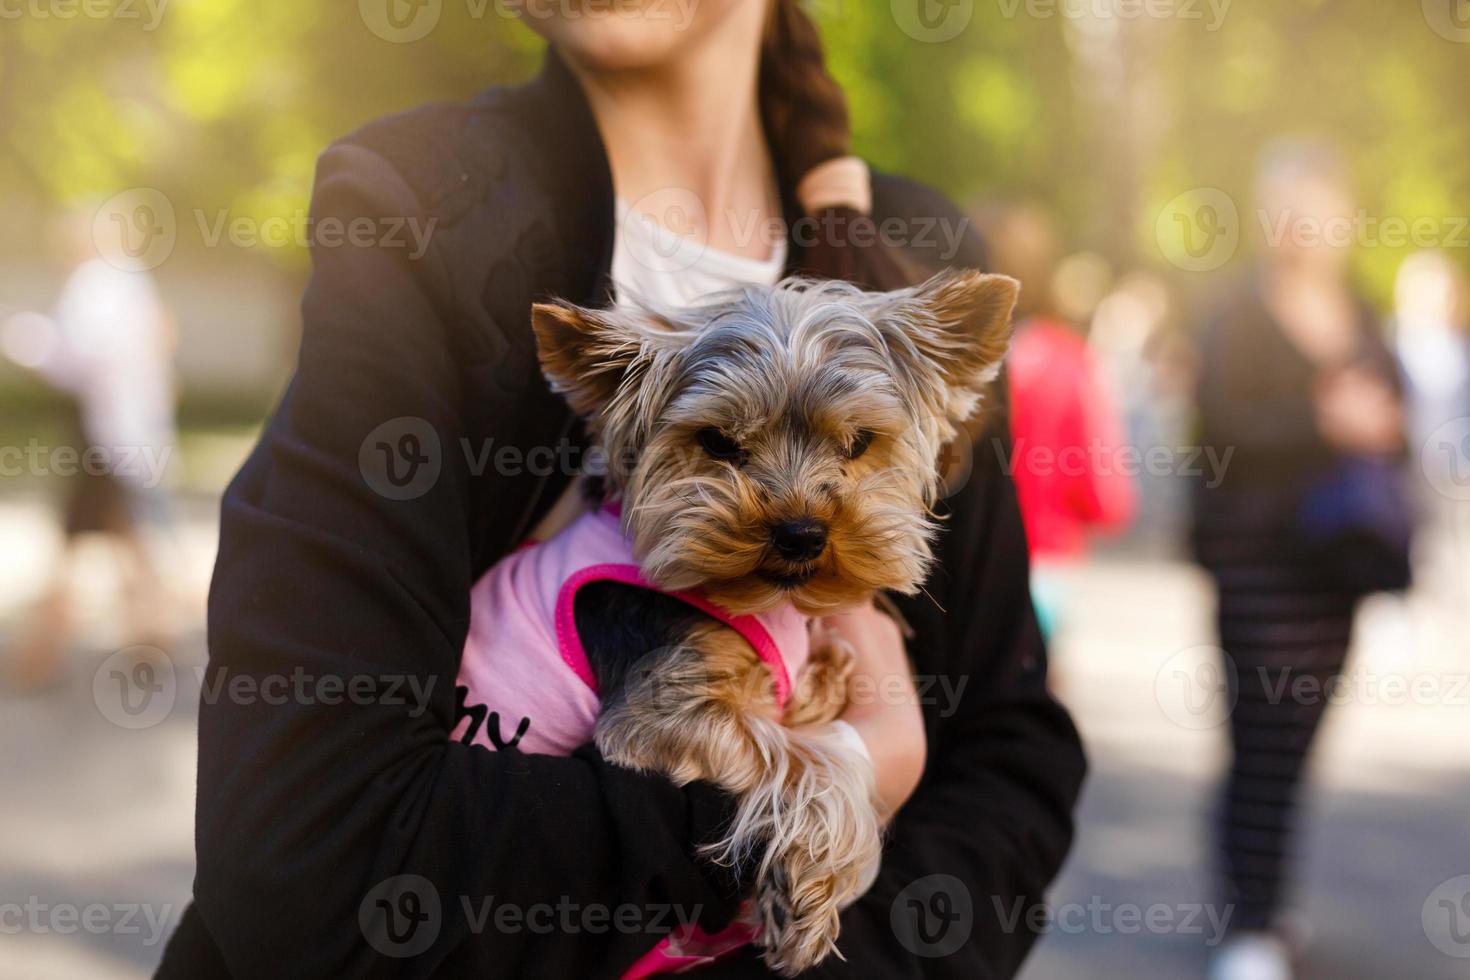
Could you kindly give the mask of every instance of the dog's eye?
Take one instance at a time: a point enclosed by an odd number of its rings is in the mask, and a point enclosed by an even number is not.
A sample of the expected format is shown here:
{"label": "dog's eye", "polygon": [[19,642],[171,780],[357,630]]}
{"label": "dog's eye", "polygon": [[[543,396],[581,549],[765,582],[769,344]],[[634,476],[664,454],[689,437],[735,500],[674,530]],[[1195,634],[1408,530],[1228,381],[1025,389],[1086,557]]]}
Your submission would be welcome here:
{"label": "dog's eye", "polygon": [[857,459],[867,451],[873,440],[875,435],[872,431],[864,429],[857,433],[846,450],[846,454],[849,459]]}
{"label": "dog's eye", "polygon": [[743,464],[746,458],[745,451],[732,439],[716,428],[706,427],[698,431],[696,438],[700,445],[712,458],[737,465]]}

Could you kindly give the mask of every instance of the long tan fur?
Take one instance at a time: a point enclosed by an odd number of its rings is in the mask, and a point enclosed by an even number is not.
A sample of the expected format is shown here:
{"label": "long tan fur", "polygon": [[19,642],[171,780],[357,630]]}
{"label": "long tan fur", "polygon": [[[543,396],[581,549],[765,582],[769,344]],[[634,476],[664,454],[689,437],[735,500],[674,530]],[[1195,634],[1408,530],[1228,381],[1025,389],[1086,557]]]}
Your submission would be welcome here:
{"label": "long tan fur", "polygon": [[[667,590],[698,588],[732,612],[758,612],[788,602],[813,614],[870,601],[877,589],[914,593],[931,567],[938,452],[974,413],[1005,352],[1017,284],[1004,277],[951,271],[913,289],[871,294],[840,282],[787,281],[773,288],[751,286],[686,310],[587,310],[563,304],[537,305],[533,315],[543,370],[589,425],[609,461],[606,484],[623,505],[624,525],[646,577]],[[853,899],[880,859],[880,835],[871,762],[825,723],[840,715],[849,657],[841,650],[815,649],[807,684],[781,717],[766,667],[735,632],[712,622],[640,662],[641,673],[604,704],[596,738],[606,757],[623,765],[667,774],[679,782],[710,779],[739,797],[738,813],[728,836],[708,850],[710,858],[735,864],[756,863],[756,913],[769,966],[788,976],[810,967],[835,950],[839,908]],[[775,527],[804,521],[823,529],[821,553],[795,561],[773,546]]]}

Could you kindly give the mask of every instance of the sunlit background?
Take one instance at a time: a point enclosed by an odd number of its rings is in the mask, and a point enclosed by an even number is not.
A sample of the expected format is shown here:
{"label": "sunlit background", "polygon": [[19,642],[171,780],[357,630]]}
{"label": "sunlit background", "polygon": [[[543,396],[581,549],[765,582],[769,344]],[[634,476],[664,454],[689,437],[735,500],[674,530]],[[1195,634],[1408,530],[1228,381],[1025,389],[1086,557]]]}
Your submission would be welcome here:
{"label": "sunlit background", "polygon": [[[60,676],[36,690],[0,689],[0,905],[110,909],[104,929],[0,919],[0,978],[147,976],[191,891],[196,667],[203,664],[203,603],[215,544],[217,499],[290,373],[299,326],[296,305],[308,271],[304,225],[316,156],[335,138],[378,116],[530,76],[542,45],[503,2],[431,0],[403,23],[385,17],[386,0],[327,3],[316,0],[0,0],[0,316],[54,309],[70,267],[57,227],[108,222],[146,202],[168,242],[144,258],[177,332],[178,438],[166,479],[178,530],[158,607],[182,678],[173,710],[141,727],[100,708],[93,684],[133,634],[124,612],[130,577],[107,540],[84,541],[77,556],[78,624]],[[877,166],[940,186],[998,234],[1018,204],[1046,215],[1061,260],[1050,283],[1060,312],[1091,335],[1091,351],[1115,393],[1127,440],[1141,449],[1190,445],[1196,311],[1248,267],[1269,233],[1252,207],[1252,172],[1260,148],[1283,135],[1330,142],[1350,165],[1360,211],[1352,226],[1354,283],[1388,323],[1394,319],[1396,280],[1407,257],[1428,250],[1470,268],[1470,6],[1461,0],[1389,4],[1379,0],[819,0],[830,62],[850,96],[858,150]],[[1412,592],[1365,602],[1350,670],[1363,679],[1330,712],[1315,755],[1293,908],[1310,928],[1303,977],[1446,980],[1470,971],[1470,857],[1470,516],[1470,403],[1435,443],[1413,443],[1405,466],[1435,513],[1415,550],[1421,574]],[[1212,939],[1209,816],[1226,750],[1222,717],[1181,709],[1174,683],[1215,642],[1209,581],[1186,557],[1186,493],[1177,472],[1143,476],[1136,522],[1057,575],[1072,601],[1054,639],[1055,686],[1076,714],[1094,761],[1075,852],[1050,898],[1056,921],[1027,966],[1027,979],[1200,976]],[[0,486],[0,654],[19,641],[62,555],[62,478],[11,453]],[[19,366],[0,358],[0,448],[52,447],[70,439],[60,398]],[[1369,682],[1428,678],[1427,696],[1392,697]],[[1463,935],[1433,919],[1442,900],[1466,903]],[[1128,928],[1132,908],[1168,910],[1171,926]],[[116,909],[138,908],[127,930]]]}

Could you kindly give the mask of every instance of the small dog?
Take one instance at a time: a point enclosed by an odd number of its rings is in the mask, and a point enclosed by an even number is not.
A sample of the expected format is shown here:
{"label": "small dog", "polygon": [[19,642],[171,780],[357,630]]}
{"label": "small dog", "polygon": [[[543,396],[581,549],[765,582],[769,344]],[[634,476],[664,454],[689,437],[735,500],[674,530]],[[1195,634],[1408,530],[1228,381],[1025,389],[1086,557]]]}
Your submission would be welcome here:
{"label": "small dog", "polygon": [[[543,546],[513,555],[501,582],[546,579],[557,599],[530,603],[558,625],[548,642],[586,683],[580,714],[562,729],[542,721],[547,743],[529,750],[568,751],[588,723],[605,758],[622,766],[721,785],[738,799],[736,816],[726,838],[708,849],[709,857],[753,871],[756,888],[747,923],[772,970],[793,976],[836,950],[840,910],[866,886],[880,861],[881,825],[869,758],[827,723],[842,714],[852,654],[843,644],[808,634],[808,616],[869,602],[880,589],[914,594],[931,566],[938,453],[972,414],[1005,356],[1018,285],[1002,276],[950,271],[912,289],[871,294],[844,283],[789,280],[775,287],[745,287],[686,310],[584,309],[562,303],[536,305],[532,318],[544,373],[582,417],[608,462],[604,509],[579,519]],[[511,668],[545,677],[553,670],[506,665],[480,675],[462,667],[461,713],[475,714],[467,742],[485,717],[486,704],[464,711]],[[574,556],[583,567],[569,588],[563,571],[572,551],[597,551],[602,557]],[[504,622],[507,587],[487,587],[503,605],[484,622]],[[492,741],[500,749],[499,716],[510,706],[491,703]],[[486,637],[483,650],[528,647]],[[526,715],[515,740],[537,730]]]}

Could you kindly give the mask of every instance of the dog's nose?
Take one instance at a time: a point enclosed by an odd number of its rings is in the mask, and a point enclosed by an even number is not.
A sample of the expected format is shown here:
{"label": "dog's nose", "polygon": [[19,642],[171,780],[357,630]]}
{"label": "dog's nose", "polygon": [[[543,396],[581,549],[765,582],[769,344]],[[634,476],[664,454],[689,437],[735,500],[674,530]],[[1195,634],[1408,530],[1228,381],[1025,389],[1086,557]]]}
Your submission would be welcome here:
{"label": "dog's nose", "polygon": [[771,539],[776,552],[784,559],[795,562],[811,561],[821,555],[827,544],[827,528],[822,522],[812,518],[804,518],[797,520],[775,524],[771,530]]}

